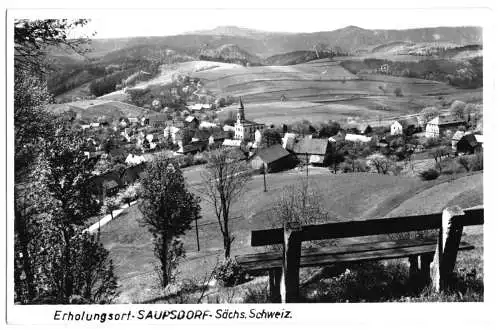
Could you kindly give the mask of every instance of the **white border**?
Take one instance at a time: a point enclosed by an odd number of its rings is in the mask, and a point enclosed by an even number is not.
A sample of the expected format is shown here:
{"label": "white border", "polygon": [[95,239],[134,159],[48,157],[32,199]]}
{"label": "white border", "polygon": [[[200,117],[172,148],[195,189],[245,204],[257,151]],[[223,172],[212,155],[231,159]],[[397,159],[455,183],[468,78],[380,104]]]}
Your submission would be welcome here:
{"label": "white border", "polygon": [[[493,208],[496,200],[495,190],[498,177],[495,171],[498,157],[495,153],[496,134],[500,128],[498,124],[498,99],[494,97],[499,91],[494,88],[494,77],[498,77],[498,66],[494,63],[498,55],[497,41],[498,37],[497,9],[495,1],[434,1],[405,2],[397,1],[377,2],[377,6],[388,8],[435,7],[439,6],[454,7],[493,7],[495,11],[486,11],[484,15],[484,85],[485,133],[490,152],[485,155],[486,169],[484,179],[486,212],[484,265],[485,273],[485,303],[433,303],[411,304],[386,303],[374,304],[317,304],[287,305],[296,315],[294,323],[306,325],[314,323],[328,324],[342,327],[385,328],[422,328],[422,326],[464,328],[493,328],[500,323],[494,311],[498,308],[499,292],[498,288],[499,268],[497,263],[498,257],[498,226]],[[29,323],[30,318],[41,320],[52,314],[56,306],[12,306],[13,296],[13,286],[9,284],[7,296],[3,284],[0,295],[2,309],[8,307],[13,319]],[[258,1],[252,1],[252,8],[293,8],[315,7],[372,8],[376,5],[370,1],[358,2],[350,1],[346,4],[334,4],[322,3],[318,6],[309,3],[301,3]],[[13,123],[12,110],[13,94],[9,91],[6,96],[8,113],[6,117],[7,133],[7,142],[6,157],[10,172],[13,168],[12,156],[13,151]],[[97,8],[123,7],[134,8],[144,3],[128,2],[106,2],[90,0],[85,2],[86,6]],[[157,308],[159,305],[113,305],[111,306],[94,306],[86,307],[87,311],[118,310],[127,310],[131,308]],[[13,87],[13,69],[12,46],[7,48],[7,75],[9,89]],[[8,230],[12,231],[12,215],[13,195],[7,192],[6,202]],[[191,2],[178,4],[168,4],[169,7],[186,8],[202,8],[208,6],[206,2]],[[33,1],[24,1],[20,3],[11,3],[10,7],[38,7],[40,3]],[[251,7],[248,3],[240,5],[228,1],[215,7]],[[52,7],[67,8],[71,4],[58,0]],[[6,264],[8,273],[12,274],[13,260],[8,258]],[[7,175],[7,187],[12,187],[14,175]],[[13,234],[8,232],[8,244],[13,247]],[[213,308],[216,306],[198,305],[192,308]],[[160,2],[155,2],[153,7],[166,6]],[[228,325],[236,326],[235,322],[223,322]],[[5,253],[1,253],[1,261],[5,261]],[[8,23],[7,28],[12,32],[12,24]],[[1,272],[0,279],[4,279],[5,273]],[[124,323],[135,327],[139,324]],[[203,326],[212,323],[204,321]],[[193,324],[184,322],[182,326]],[[182,305],[184,309],[190,305]],[[58,14],[65,12],[57,10]],[[283,327],[285,322],[279,322]],[[274,327],[279,324],[269,324]],[[255,307],[262,308],[263,304]]]}

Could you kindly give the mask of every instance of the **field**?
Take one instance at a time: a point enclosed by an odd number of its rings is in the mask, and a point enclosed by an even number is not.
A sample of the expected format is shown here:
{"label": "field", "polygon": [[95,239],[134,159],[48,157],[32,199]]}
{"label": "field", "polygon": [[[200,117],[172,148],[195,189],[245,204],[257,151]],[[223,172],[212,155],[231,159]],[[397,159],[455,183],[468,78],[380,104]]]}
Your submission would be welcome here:
{"label": "field", "polygon": [[[438,207],[460,198],[463,203],[481,202],[473,196],[481,196],[481,174],[455,180],[450,187],[440,181],[425,183],[415,178],[377,175],[378,174],[355,174],[333,175],[324,169],[314,168],[310,172],[310,184],[318,190],[322,197],[322,204],[328,212],[328,221],[356,219],[357,220],[394,214],[407,208],[414,212],[411,206],[425,201],[419,199],[429,191],[435,200],[440,200],[441,204],[436,203],[433,209],[424,208],[426,212],[434,211],[439,212]],[[101,239],[110,251],[116,266],[116,270],[121,288],[120,302],[139,302],[154,298],[157,293],[151,237],[145,228],[138,225],[141,214],[136,205],[125,211],[113,221],[102,228]],[[268,192],[262,193],[263,185],[262,176],[255,176],[241,200],[235,205],[231,230],[235,238],[233,245],[233,255],[251,251],[249,239],[251,230],[273,226],[269,213],[274,201],[285,186],[297,183],[305,174],[295,170],[267,176]],[[183,238],[186,249],[186,260],[182,262],[179,268],[179,279],[192,279],[201,280],[222,255],[222,243],[217,223],[212,211],[204,200],[202,206],[202,217],[199,223],[201,253],[196,251],[196,241],[194,228]],[[185,175],[193,191],[198,192],[200,180],[200,166],[186,170]],[[468,193],[471,182],[475,182],[475,195]],[[414,201],[407,205],[406,200]],[[442,191],[441,195],[434,191]]]}

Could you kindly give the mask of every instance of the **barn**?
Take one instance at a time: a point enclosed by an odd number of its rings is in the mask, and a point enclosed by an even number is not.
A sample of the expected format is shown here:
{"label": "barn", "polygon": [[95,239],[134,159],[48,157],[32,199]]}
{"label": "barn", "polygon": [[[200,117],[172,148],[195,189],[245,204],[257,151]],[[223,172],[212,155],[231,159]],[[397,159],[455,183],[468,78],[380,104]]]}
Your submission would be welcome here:
{"label": "barn", "polygon": [[276,172],[292,168],[294,165],[294,161],[290,153],[286,150],[280,145],[276,144],[264,149],[259,149],[250,159],[250,163],[252,168],[258,170],[264,168],[266,169],[266,172]]}

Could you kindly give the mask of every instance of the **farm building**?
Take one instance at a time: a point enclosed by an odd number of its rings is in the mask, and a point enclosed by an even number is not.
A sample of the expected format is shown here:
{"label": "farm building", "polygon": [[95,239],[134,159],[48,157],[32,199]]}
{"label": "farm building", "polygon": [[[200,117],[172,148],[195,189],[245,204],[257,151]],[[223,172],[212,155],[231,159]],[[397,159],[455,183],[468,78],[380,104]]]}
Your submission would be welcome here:
{"label": "farm building", "polygon": [[391,125],[391,135],[402,135],[403,133],[403,125],[398,121],[394,121]]}
{"label": "farm building", "polygon": [[199,125],[199,120],[195,117],[191,115],[185,118],[185,126],[191,129],[197,129]]}
{"label": "farm building", "polygon": [[280,145],[274,145],[264,149],[259,149],[250,159],[251,168],[259,170],[264,168],[268,172],[275,172],[287,169],[292,168],[294,164],[294,161],[291,154],[287,151]]}
{"label": "farm building", "polygon": [[329,149],[330,145],[328,139],[310,139],[306,138],[301,140],[294,145],[293,152],[301,162],[307,163],[315,165],[325,165],[325,158]]}
{"label": "farm building", "polygon": [[456,153],[471,154],[476,153],[482,151],[482,143],[478,142],[475,135],[473,134],[469,134],[465,135],[457,142],[456,147]]}
{"label": "farm building", "polygon": [[366,135],[364,134],[369,134],[373,131],[372,127],[368,124],[364,123],[362,123],[358,125],[357,128],[360,133],[361,134]]}
{"label": "farm building", "polygon": [[371,139],[373,138],[362,135],[352,134],[347,134],[346,133],[345,138],[346,141],[357,142],[367,143],[371,141]]}
{"label": "farm building", "polygon": [[195,141],[189,144],[185,145],[181,145],[179,149],[175,153],[182,154],[195,154],[199,152],[201,152],[207,149],[208,145],[208,141],[206,140],[202,140],[204,141]]}
{"label": "farm building", "polygon": [[457,151],[457,144],[462,138],[462,137],[467,133],[461,130],[457,130],[459,131],[456,131],[451,140],[451,143],[452,151],[455,152]]}
{"label": "farm building", "polygon": [[456,130],[459,126],[467,124],[463,119],[457,118],[453,116],[440,116],[442,115],[436,117],[427,123],[425,133],[425,137],[430,138],[438,137],[447,134],[453,130]]}
{"label": "farm building", "polygon": [[287,133],[289,132],[285,133],[283,138],[282,139],[282,147],[287,150],[292,152],[297,138],[297,134],[293,133]]}
{"label": "farm building", "polygon": [[219,126],[215,123],[207,121],[201,121],[200,125],[199,126],[200,129],[207,128],[214,128]]}
{"label": "farm building", "polygon": [[143,125],[150,125],[154,127],[161,127],[161,128],[165,127],[166,123],[169,119],[169,115],[164,113],[157,113],[155,114],[150,115],[143,120]]}
{"label": "farm building", "polygon": [[261,124],[251,121],[245,119],[244,108],[241,98],[240,99],[240,104],[238,110],[237,116],[237,120],[235,124],[235,139],[244,140],[248,139],[252,139],[256,130],[263,130],[265,125]]}
{"label": "farm building", "polygon": [[228,139],[224,139],[222,146],[227,147],[236,147],[240,148],[242,145],[242,141],[240,140]]}

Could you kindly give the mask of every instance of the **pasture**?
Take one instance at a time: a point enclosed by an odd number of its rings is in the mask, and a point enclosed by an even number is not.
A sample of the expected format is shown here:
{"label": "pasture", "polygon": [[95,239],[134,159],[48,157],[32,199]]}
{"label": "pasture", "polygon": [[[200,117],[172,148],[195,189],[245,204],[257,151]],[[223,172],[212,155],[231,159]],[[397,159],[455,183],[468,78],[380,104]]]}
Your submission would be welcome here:
{"label": "pasture", "polygon": [[[354,219],[359,220],[387,214],[391,210],[400,210],[413,207],[422,207],[422,202],[406,204],[403,201],[417,198],[436,185],[436,189],[444,184],[441,180],[434,183],[425,183],[415,178],[370,174],[353,174],[333,175],[325,169],[313,168],[310,172],[309,182],[321,195],[321,201],[329,215],[327,221],[333,221]],[[138,223],[142,215],[135,204],[101,229],[101,240],[110,251],[116,267],[116,271],[121,288],[120,302],[139,302],[154,298],[157,292],[151,237],[147,230]],[[298,183],[300,179],[304,177],[304,173],[294,170],[267,176],[268,192],[263,194],[263,176],[256,176],[248,185],[248,189],[235,206],[232,217],[231,230],[235,238],[233,244],[232,255],[251,251],[249,242],[251,230],[267,228],[273,226],[270,211],[276,198],[280,196],[283,188],[289,185]],[[223,257],[221,236],[216,219],[206,201],[202,201],[202,217],[199,222],[200,252],[196,252],[196,242],[194,226],[183,239],[186,249],[186,258],[179,266],[178,280],[194,279],[200,281],[210,272],[214,264]],[[442,191],[453,191],[453,194],[432,195],[434,199],[440,200],[443,206],[459,197],[464,204],[474,197],[468,194],[469,186],[456,179],[451,187],[442,188]],[[185,173],[191,190],[199,194],[200,166]],[[483,195],[480,188],[482,175],[478,174],[467,179],[476,182],[476,194]]]}

